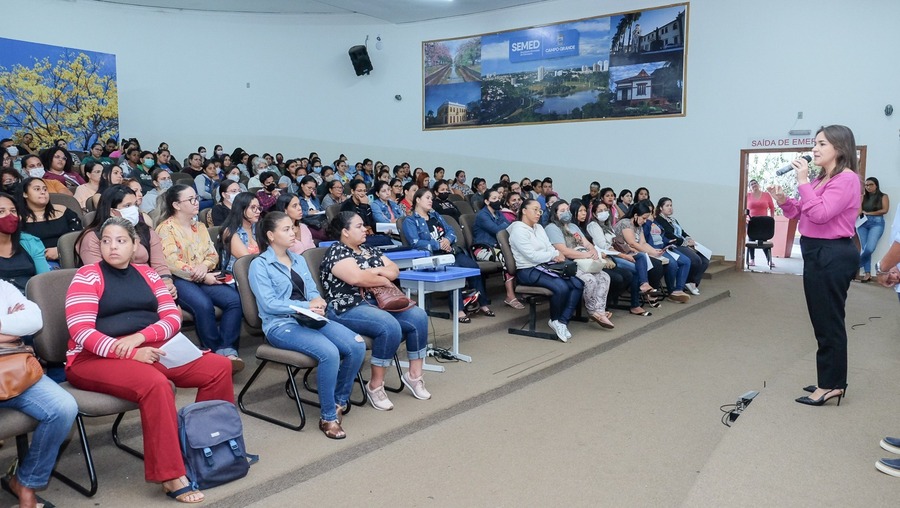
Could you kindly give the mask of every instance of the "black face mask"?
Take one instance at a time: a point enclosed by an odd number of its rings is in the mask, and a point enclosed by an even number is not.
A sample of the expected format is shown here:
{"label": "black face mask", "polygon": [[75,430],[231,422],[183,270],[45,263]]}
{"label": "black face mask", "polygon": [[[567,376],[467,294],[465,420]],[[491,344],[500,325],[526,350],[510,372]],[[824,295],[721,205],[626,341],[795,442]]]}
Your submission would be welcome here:
{"label": "black face mask", "polygon": [[12,184],[7,184],[2,186],[3,192],[14,196],[17,194],[18,188],[18,184],[16,183],[10,183]]}
{"label": "black face mask", "polygon": [[495,202],[490,202],[489,205],[493,210],[498,211],[502,209],[502,204],[499,200]]}
{"label": "black face mask", "polygon": [[276,186],[277,185],[273,183],[265,186],[266,191],[271,192],[275,190]]}
{"label": "black face mask", "polygon": [[448,192],[440,192],[442,193],[438,193],[437,196],[440,200],[445,201],[448,199],[450,193]]}
{"label": "black face mask", "polygon": [[530,185],[526,185],[522,187],[522,190],[525,192],[531,192],[533,189],[534,188]]}

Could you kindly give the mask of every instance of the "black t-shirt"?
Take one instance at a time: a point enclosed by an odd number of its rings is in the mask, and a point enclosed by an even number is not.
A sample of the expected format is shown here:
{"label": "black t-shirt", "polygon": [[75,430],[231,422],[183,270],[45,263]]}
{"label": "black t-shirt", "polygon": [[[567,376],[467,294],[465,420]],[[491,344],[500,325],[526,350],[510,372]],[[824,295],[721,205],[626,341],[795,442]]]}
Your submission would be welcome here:
{"label": "black t-shirt", "polygon": [[8,258],[0,257],[0,278],[9,282],[24,294],[26,284],[30,278],[36,275],[36,267],[32,258],[22,247],[19,247],[17,253]]}
{"label": "black t-shirt", "polygon": [[461,215],[459,209],[454,205],[452,201],[448,200],[442,200],[436,197],[433,202],[433,207],[439,214],[444,215],[452,216],[455,220],[459,221],[460,215]]}
{"label": "black t-shirt", "polygon": [[347,258],[353,258],[360,269],[364,269],[385,266],[379,251],[365,245],[360,246],[361,254],[357,254],[345,244],[339,242],[330,246],[323,259],[320,270],[322,284],[328,304],[334,309],[336,313],[340,314],[364,302],[358,287],[352,285],[333,275],[332,270],[335,264]]}

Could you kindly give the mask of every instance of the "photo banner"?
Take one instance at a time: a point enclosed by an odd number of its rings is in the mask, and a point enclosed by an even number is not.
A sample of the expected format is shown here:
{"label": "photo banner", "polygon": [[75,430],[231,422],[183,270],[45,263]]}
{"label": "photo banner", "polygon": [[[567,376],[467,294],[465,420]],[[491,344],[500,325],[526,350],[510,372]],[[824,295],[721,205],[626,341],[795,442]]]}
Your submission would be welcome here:
{"label": "photo banner", "polygon": [[47,147],[59,138],[65,140],[70,150],[87,151],[92,143],[118,137],[119,127],[116,64],[116,55],[85,50],[0,38],[0,138],[11,138],[18,144],[25,133],[33,134],[35,147]]}
{"label": "photo banner", "polygon": [[648,9],[477,36],[423,42],[423,130],[625,118],[685,116],[685,60],[687,41],[688,3],[682,3]]}

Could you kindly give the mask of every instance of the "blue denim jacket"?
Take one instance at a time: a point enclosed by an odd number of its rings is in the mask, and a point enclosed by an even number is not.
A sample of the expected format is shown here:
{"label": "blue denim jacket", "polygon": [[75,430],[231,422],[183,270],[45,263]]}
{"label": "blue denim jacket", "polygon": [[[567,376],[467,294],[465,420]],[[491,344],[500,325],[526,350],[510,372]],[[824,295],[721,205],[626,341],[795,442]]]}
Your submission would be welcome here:
{"label": "blue denim jacket", "polygon": [[502,213],[498,211],[492,216],[487,206],[483,208],[476,213],[473,231],[473,243],[477,245],[497,246],[496,234],[500,231],[504,230],[508,227],[510,223]]}
{"label": "blue denim jacket", "polygon": [[[440,242],[432,238],[431,233],[426,220],[415,212],[404,220],[401,233],[414,248],[436,252],[440,251]],[[448,239],[452,245],[456,243],[456,237],[453,228],[448,225],[439,214],[432,210],[429,214],[429,217],[436,217],[444,230],[444,237]]]}
{"label": "blue denim jacket", "polygon": [[[300,197],[300,204],[304,217],[309,216],[309,206],[305,198]],[[312,196],[311,201],[318,211],[322,211],[323,210],[319,200],[318,200],[316,196]]]}
{"label": "blue denim jacket", "polygon": [[252,291],[255,295],[264,333],[268,334],[270,330],[283,325],[296,323],[293,317],[295,311],[291,309],[290,305],[308,309],[310,300],[320,297],[316,284],[303,257],[290,251],[286,252],[292,261],[291,269],[303,278],[306,300],[289,300],[293,288],[287,266],[278,261],[274,249],[267,249],[250,263],[249,280]]}
{"label": "blue denim jacket", "polygon": [[[241,226],[237,229],[235,233],[245,246],[249,246],[250,242],[250,234],[252,234],[255,239],[256,233],[256,224],[253,224],[251,228],[251,233],[249,233]],[[227,245],[222,248],[227,251],[226,255],[228,259],[226,268],[225,269],[228,273],[232,273],[233,265],[239,259],[231,255],[230,250],[230,245]]]}
{"label": "blue denim jacket", "polygon": [[387,203],[384,202],[380,199],[371,199],[370,202],[371,207],[374,218],[377,223],[387,223],[391,222],[389,209],[393,211],[394,218],[398,219],[404,215],[398,204],[392,200]]}

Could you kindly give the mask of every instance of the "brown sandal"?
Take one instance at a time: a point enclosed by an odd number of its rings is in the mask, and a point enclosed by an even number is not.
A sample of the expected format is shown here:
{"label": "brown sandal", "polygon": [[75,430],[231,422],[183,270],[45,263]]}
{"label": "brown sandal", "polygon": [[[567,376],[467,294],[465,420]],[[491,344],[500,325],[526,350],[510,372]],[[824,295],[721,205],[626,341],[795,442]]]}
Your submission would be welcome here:
{"label": "brown sandal", "polygon": [[338,421],[330,421],[320,420],[319,425],[320,430],[329,438],[338,440],[346,438],[346,434]]}

